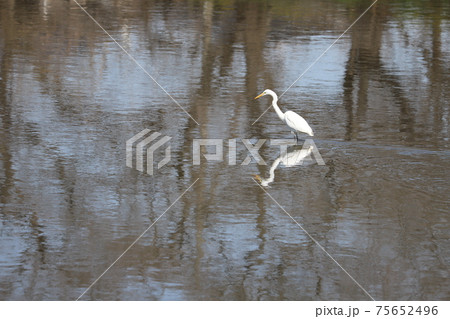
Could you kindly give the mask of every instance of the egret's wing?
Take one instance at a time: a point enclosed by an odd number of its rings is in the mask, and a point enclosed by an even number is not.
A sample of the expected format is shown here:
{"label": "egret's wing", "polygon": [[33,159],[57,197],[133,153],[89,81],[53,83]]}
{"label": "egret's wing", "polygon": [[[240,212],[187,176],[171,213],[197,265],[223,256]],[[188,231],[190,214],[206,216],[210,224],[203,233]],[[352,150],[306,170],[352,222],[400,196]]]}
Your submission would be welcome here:
{"label": "egret's wing", "polygon": [[311,128],[303,117],[292,111],[287,111],[285,114],[285,120],[287,125],[297,131],[303,132],[313,136],[313,132]]}

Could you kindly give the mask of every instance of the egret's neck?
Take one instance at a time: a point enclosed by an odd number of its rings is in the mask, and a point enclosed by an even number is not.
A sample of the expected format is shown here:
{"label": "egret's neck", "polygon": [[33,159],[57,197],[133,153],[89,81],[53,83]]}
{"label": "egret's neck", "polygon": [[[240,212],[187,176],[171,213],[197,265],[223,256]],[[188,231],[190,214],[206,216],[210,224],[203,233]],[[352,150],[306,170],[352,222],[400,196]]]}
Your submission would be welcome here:
{"label": "egret's neck", "polygon": [[279,118],[283,121],[284,121],[285,117],[284,113],[281,110],[277,104],[278,98],[276,95],[273,95],[271,94],[273,98],[272,102],[272,106],[273,106]]}

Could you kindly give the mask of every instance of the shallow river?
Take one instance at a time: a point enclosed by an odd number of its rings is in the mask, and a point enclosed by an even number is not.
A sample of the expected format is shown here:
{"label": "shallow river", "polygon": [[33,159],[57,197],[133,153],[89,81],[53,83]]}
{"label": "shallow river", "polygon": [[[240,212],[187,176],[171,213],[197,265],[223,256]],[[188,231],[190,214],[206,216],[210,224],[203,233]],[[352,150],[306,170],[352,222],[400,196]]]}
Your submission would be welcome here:
{"label": "shallow river", "polygon": [[[221,0],[212,1],[78,0],[85,11],[73,0],[1,0],[0,5],[0,300],[241,300],[448,300],[450,255],[449,209],[450,205],[450,3],[446,1],[378,1],[339,40],[335,41],[372,3],[366,0],[255,1]],[[270,107],[271,97],[253,98],[269,87],[280,95],[279,106],[302,114],[316,134],[287,147],[288,154],[308,155],[300,166],[284,162],[281,143],[295,142],[292,134]],[[149,157],[137,155],[139,139],[127,154],[126,141],[145,129],[162,134],[154,142],[154,165],[145,165]],[[218,146],[200,146],[201,155],[193,150],[203,139]],[[143,172],[137,170],[139,157],[143,160]]]}

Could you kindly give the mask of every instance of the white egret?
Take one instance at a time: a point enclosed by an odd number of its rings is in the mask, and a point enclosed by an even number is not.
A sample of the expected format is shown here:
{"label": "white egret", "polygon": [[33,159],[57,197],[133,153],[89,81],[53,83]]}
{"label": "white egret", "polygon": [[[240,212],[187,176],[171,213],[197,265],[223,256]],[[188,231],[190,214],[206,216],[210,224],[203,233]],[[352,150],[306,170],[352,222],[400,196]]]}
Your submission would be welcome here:
{"label": "white egret", "polygon": [[310,136],[315,136],[311,128],[304,118],[292,111],[287,111],[284,113],[282,112],[277,104],[278,98],[277,94],[270,89],[266,89],[266,90],[255,98],[255,100],[265,95],[271,95],[273,99],[272,104],[279,118],[284,122],[291,128],[294,130],[293,132],[298,141],[298,137],[297,132],[307,133]]}

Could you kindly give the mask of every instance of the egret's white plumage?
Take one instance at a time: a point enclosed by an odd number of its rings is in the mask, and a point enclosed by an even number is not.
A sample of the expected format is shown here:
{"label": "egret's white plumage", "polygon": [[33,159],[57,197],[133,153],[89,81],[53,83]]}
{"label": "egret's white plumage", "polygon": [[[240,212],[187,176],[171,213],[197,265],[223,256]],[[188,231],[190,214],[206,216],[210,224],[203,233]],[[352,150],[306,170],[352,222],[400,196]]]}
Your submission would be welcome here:
{"label": "egret's white plumage", "polygon": [[284,114],[280,109],[278,105],[277,106],[278,97],[274,91],[267,89],[255,98],[256,99],[265,95],[271,95],[273,99],[272,104],[279,118],[284,122],[291,128],[294,129],[295,136],[297,136],[297,132],[307,133],[309,136],[315,136],[311,128],[304,118],[292,111],[286,111]]}

